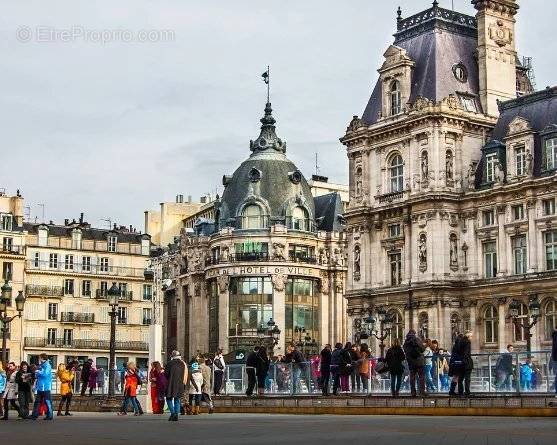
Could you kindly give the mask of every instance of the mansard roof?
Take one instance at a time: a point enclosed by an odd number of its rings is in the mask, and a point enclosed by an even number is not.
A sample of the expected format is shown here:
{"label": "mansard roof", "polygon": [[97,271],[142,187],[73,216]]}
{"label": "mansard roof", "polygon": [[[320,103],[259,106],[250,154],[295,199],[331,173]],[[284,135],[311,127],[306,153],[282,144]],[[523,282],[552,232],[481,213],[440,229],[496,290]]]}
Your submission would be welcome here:
{"label": "mansard roof", "polygon": [[318,230],[330,232],[338,232],[342,230],[344,222],[342,215],[343,211],[342,201],[339,192],[334,192],[314,198],[316,218],[317,226]]}
{"label": "mansard roof", "polygon": [[[410,102],[412,103],[420,96],[436,102],[441,100],[451,94],[464,93],[479,95],[479,81],[478,66],[476,58],[477,44],[477,23],[474,17],[441,8],[435,5],[430,9],[405,19],[399,18],[395,38],[394,45],[406,50],[408,55],[415,63],[412,76]],[[362,117],[363,121],[368,124],[376,123],[382,107],[382,84],[378,81]],[[465,66],[467,73],[467,78],[465,82],[458,81],[452,69],[460,63]]]}

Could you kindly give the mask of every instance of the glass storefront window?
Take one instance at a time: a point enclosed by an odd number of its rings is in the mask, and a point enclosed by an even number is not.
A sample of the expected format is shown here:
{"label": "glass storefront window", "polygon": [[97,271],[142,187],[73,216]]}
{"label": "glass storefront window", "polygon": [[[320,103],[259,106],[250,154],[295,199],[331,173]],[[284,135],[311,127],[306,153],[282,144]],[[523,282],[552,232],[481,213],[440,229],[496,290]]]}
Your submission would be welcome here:
{"label": "glass storefront window", "polygon": [[[303,342],[306,334],[319,344],[319,300],[315,290],[315,281],[306,279],[296,278],[290,278],[287,282],[285,292],[285,338],[286,342]],[[302,327],[305,332],[301,333]],[[298,332],[295,331],[298,327]]]}
{"label": "glass storefront window", "polygon": [[232,279],[230,287],[229,316],[229,325],[230,335],[237,336],[256,336],[258,326],[265,325],[273,316],[273,296],[272,285],[270,277],[247,277],[245,278],[236,278]]}

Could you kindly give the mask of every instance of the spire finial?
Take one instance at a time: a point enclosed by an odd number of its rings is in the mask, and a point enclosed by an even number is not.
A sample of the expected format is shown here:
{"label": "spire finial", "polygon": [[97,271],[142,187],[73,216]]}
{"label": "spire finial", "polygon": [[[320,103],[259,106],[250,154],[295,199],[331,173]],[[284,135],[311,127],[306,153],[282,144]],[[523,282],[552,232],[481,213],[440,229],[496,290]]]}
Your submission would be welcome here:
{"label": "spire finial", "polygon": [[440,5],[439,4],[438,0],[434,0],[433,3],[433,7],[436,8]]}
{"label": "spire finial", "polygon": [[401,21],[402,19],[402,10],[400,6],[399,6],[397,10],[397,21]]}
{"label": "spire finial", "polygon": [[262,74],[263,81],[264,81],[267,86],[267,103],[270,103],[270,66],[268,66],[267,69],[267,71]]}

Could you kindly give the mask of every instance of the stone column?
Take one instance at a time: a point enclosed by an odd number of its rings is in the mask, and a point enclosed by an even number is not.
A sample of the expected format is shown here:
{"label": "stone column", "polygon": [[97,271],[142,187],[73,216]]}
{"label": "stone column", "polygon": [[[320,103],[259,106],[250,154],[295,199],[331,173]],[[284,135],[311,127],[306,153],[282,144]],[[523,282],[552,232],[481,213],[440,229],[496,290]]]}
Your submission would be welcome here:
{"label": "stone column", "polygon": [[497,206],[498,239],[497,247],[498,255],[498,269],[497,276],[503,276],[507,274],[507,238],[506,233],[504,228],[505,220],[506,205]]}
{"label": "stone column", "polygon": [[[164,363],[162,359],[162,344],[163,332],[161,324],[155,324],[149,326],[149,364],[155,361],[162,363]],[[151,389],[151,385],[148,383],[147,388],[148,393],[146,399],[146,407],[148,412],[152,413]]]}
{"label": "stone column", "polygon": [[506,336],[506,298],[499,298],[498,303],[498,339],[499,339],[498,343],[499,351],[501,352],[506,350],[507,341]]}
{"label": "stone column", "polygon": [[288,276],[280,273],[278,273],[271,276],[273,287],[273,320],[282,332],[278,343],[275,347],[274,352],[275,355],[285,353],[285,333],[286,329],[285,322],[285,287]]}
{"label": "stone column", "polygon": [[528,220],[528,270],[527,268],[528,273],[532,273],[538,271],[537,245],[536,232],[535,220],[536,214],[536,200],[532,199],[527,202]]}
{"label": "stone column", "polygon": [[320,278],[318,299],[319,309],[319,318],[318,323],[320,336],[316,341],[320,342],[320,346],[328,343],[332,343],[334,340],[331,335],[330,312],[330,302],[329,297],[330,289],[328,272],[323,272]]}
{"label": "stone column", "polygon": [[[228,275],[220,275],[217,282],[219,295],[218,296],[218,320],[219,332],[218,336],[219,340],[219,347],[223,349],[223,353],[225,354],[229,353],[229,340],[228,342],[229,334],[229,283],[230,279]],[[215,351],[208,351],[211,353]]]}
{"label": "stone column", "polygon": [[185,305],[190,304],[190,300],[188,297],[188,293],[185,288],[188,286],[188,282],[181,282],[182,285],[176,289],[176,317],[177,315],[176,324],[176,344],[177,350],[184,354],[186,350],[185,340],[186,336],[186,330],[190,328],[190,320],[185,320]]}

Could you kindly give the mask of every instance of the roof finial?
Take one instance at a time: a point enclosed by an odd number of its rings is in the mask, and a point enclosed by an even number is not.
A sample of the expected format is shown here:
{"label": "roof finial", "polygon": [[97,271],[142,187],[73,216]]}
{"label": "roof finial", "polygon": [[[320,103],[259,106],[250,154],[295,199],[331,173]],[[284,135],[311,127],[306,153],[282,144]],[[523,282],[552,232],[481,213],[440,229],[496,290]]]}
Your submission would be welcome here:
{"label": "roof finial", "polygon": [[402,20],[402,10],[400,6],[399,5],[397,12],[397,20],[398,22]]}
{"label": "roof finial", "polygon": [[267,69],[267,71],[262,74],[262,77],[264,81],[267,86],[267,103],[270,103],[270,66],[268,66]]}
{"label": "roof finial", "polygon": [[437,8],[439,5],[439,4],[438,0],[434,0],[433,3],[433,8]]}

